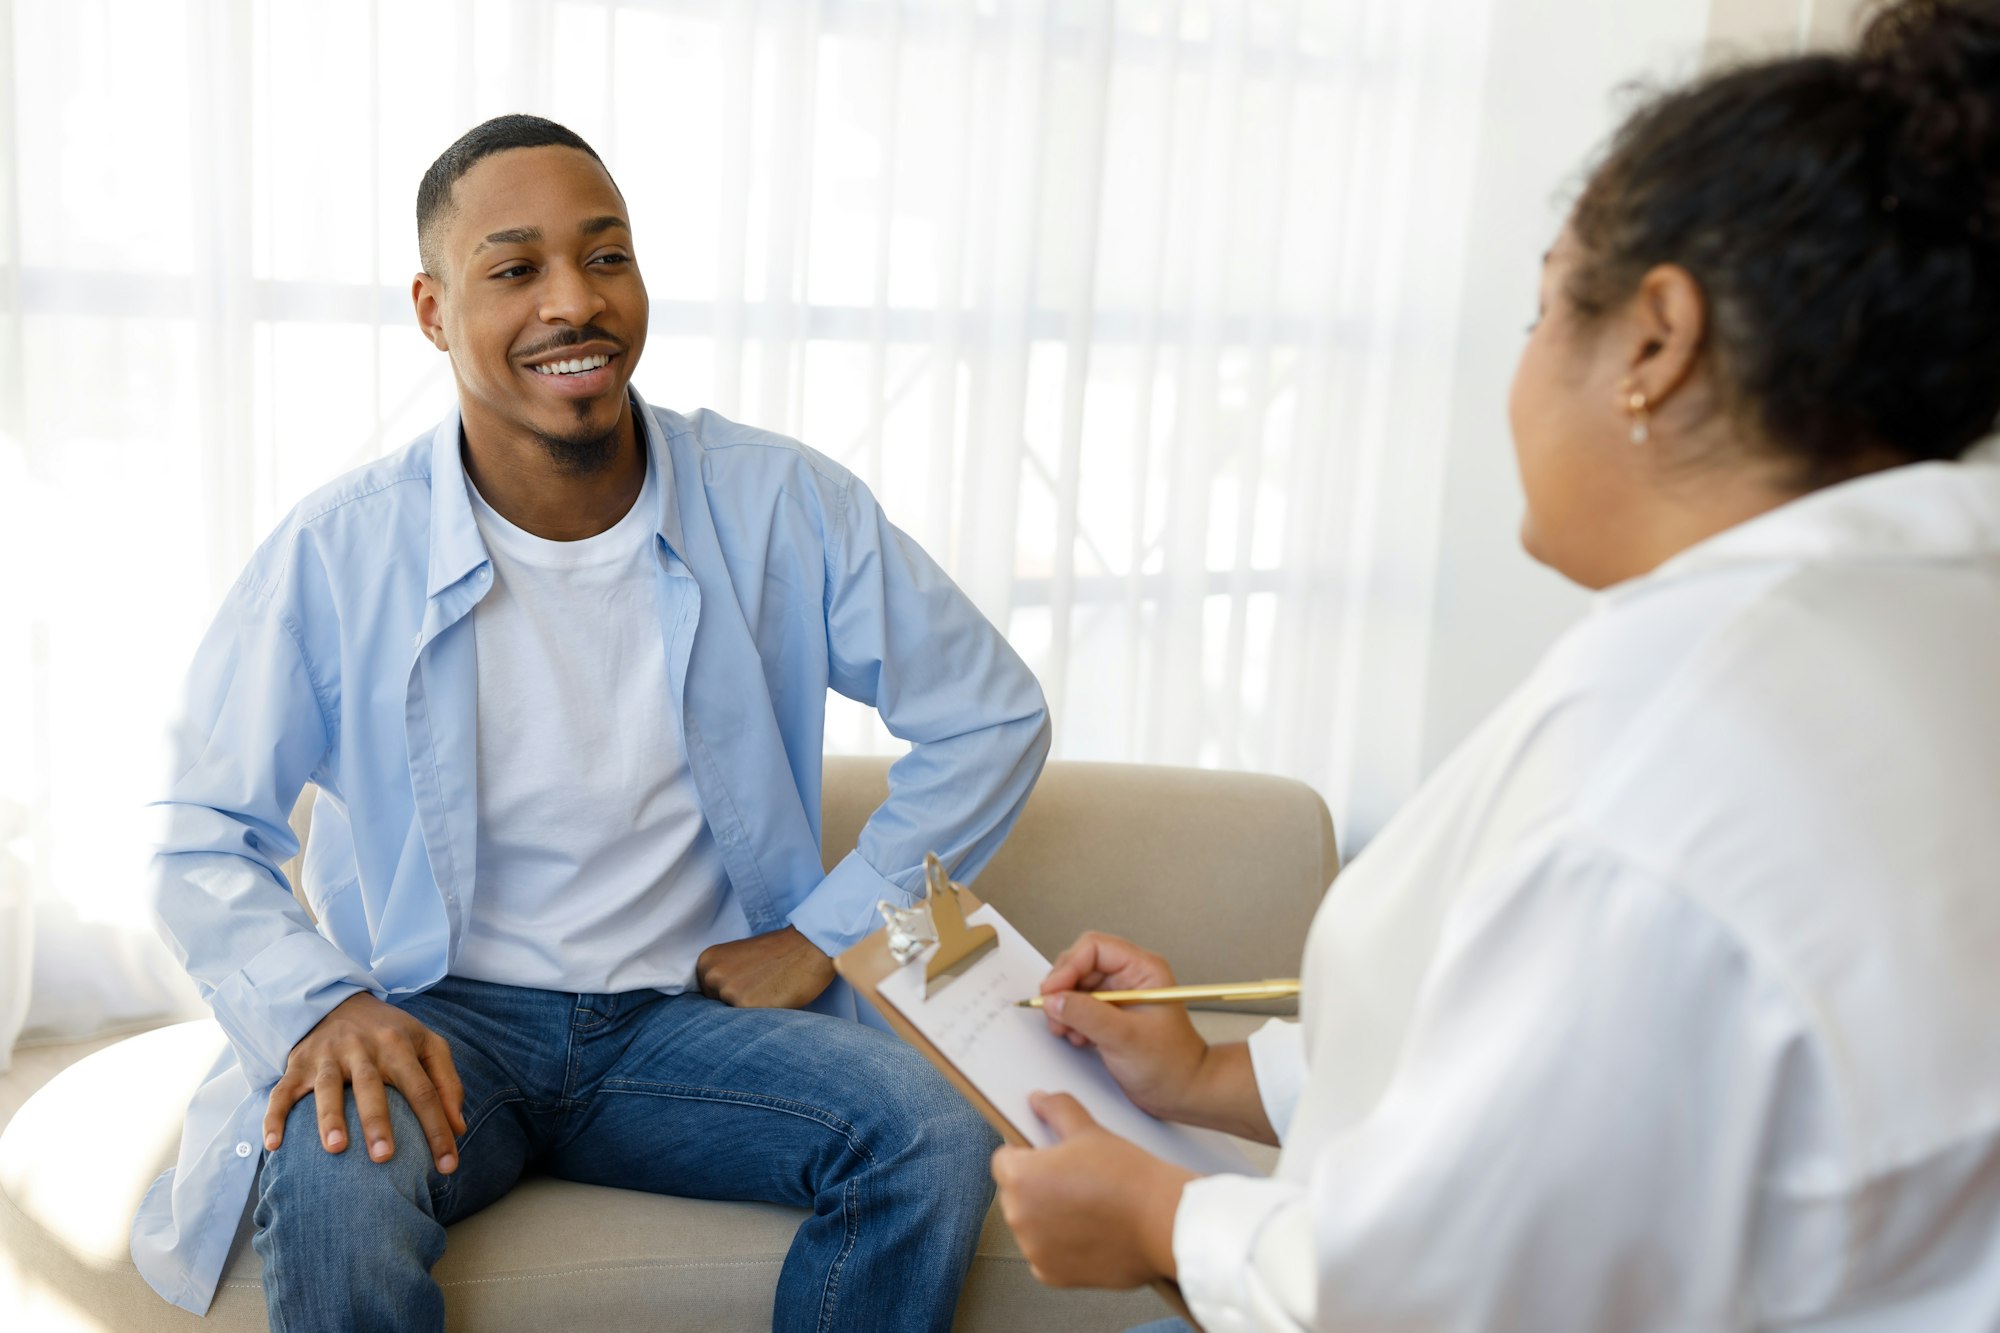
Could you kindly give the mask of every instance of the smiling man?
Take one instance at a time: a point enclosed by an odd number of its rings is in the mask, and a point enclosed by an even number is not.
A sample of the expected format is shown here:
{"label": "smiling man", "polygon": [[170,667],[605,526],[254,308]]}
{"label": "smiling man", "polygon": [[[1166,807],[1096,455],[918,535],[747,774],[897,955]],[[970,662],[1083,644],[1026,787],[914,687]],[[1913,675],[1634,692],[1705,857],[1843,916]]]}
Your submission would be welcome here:
{"label": "smiling man", "polygon": [[[418,192],[417,320],[454,369],[459,405],[431,434],[309,496],[256,552],[196,655],[155,865],[158,911],[230,1043],[189,1112],[180,1158],[146,1198],[133,1229],[134,1260],[167,1300],[204,1311],[247,1205],[274,1329],[441,1329],[444,1299],[430,1276],[449,1225],[499,1198],[526,1172],[665,1193],[809,1207],[779,1279],[774,1327],[946,1329],[987,1207],[990,1131],[919,1056],[858,1016],[829,958],[872,928],[876,900],[914,898],[927,849],[968,878],[991,857],[1027,797],[1049,743],[1041,691],[1010,647],[845,470],[795,442],[702,412],[686,417],[648,406],[629,385],[646,343],[648,304],[624,199],[594,151],[561,125],[510,115],[476,127],[436,160]],[[875,706],[892,732],[913,742],[853,854],[825,873],[817,842],[824,701],[829,687]],[[279,868],[296,850],[286,815],[308,781],[319,789],[300,906]]]}

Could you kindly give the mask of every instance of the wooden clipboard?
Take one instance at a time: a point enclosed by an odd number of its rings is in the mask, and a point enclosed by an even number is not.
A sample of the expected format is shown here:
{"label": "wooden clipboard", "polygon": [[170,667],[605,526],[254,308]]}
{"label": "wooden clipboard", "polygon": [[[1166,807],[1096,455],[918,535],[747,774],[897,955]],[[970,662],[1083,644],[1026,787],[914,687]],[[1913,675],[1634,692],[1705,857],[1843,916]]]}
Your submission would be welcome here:
{"label": "wooden clipboard", "polygon": [[[861,993],[896,1033],[925,1056],[1009,1145],[1034,1147],[955,1065],[946,1057],[888,1000],[879,995],[880,984],[901,966],[890,954],[886,927],[870,935],[833,959],[838,974]],[[1201,1327],[1186,1304],[1176,1283],[1162,1277],[1149,1284],[1173,1311],[1198,1331]],[[955,895],[963,916],[968,917],[984,904],[964,887],[952,883],[948,890]]]}
{"label": "wooden clipboard", "polygon": [[[864,995],[896,1033],[925,1056],[1008,1143],[1017,1146],[1032,1146],[953,1064],[889,1001],[879,995],[879,984],[900,967],[889,951],[887,928],[875,932],[833,959],[838,974]],[[963,887],[953,885],[959,904],[967,917],[984,904]]]}

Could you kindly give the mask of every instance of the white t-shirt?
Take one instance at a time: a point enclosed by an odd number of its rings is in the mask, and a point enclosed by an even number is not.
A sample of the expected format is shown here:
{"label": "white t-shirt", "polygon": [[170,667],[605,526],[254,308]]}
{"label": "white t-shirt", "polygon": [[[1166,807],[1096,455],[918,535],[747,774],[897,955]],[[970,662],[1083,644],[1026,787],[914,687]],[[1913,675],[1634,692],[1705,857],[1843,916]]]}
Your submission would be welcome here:
{"label": "white t-shirt", "polygon": [[1274,1179],[1214,1176],[1184,1190],[1173,1239],[1184,1294],[1209,1333],[1298,1328],[1520,1331],[2000,1329],[2000,513],[2000,467],[1934,464],[1898,468],[1816,492],[1689,549],[1649,576],[1612,589],[1334,884],[1306,944],[1302,1025],[1272,1025],[1251,1041],[1260,1094],[1285,1147]]}
{"label": "white t-shirt", "polygon": [[452,974],[518,986],[582,993],[689,989],[703,948],[749,933],[702,813],[670,694],[656,579],[660,485],[651,472],[627,516],[602,534],[574,542],[546,541],[507,522],[468,484],[474,517],[493,564],[492,586],[471,614],[477,654],[477,856],[474,897]]}

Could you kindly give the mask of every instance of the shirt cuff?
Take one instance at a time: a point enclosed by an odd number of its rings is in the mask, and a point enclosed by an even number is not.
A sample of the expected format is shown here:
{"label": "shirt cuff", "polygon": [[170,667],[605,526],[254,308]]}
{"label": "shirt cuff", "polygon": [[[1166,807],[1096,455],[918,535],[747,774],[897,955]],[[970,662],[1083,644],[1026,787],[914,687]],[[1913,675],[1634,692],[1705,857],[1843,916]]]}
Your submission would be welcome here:
{"label": "shirt cuff", "polygon": [[1305,1086],[1307,1070],[1301,1025],[1294,1021],[1272,1019],[1247,1038],[1257,1088],[1268,1120],[1282,1144]]}
{"label": "shirt cuff", "polygon": [[884,877],[856,852],[849,852],[786,918],[789,924],[830,957],[837,956],[883,925],[875,906],[884,897],[907,908],[917,895]]}
{"label": "shirt cuff", "polygon": [[1173,1228],[1173,1250],[1181,1294],[1205,1333],[1246,1333],[1272,1326],[1264,1314],[1271,1301],[1259,1298],[1254,1267],[1260,1233],[1271,1218],[1303,1197],[1302,1188],[1294,1182],[1236,1175],[1218,1175],[1191,1180],[1183,1189]]}
{"label": "shirt cuff", "polygon": [[353,995],[366,990],[380,998],[384,993],[371,977],[330,941],[310,930],[292,931],[259,952],[240,970],[228,978],[208,997],[214,1016],[229,1037],[252,1087],[269,1087],[284,1073],[292,1048],[332,1009]]}

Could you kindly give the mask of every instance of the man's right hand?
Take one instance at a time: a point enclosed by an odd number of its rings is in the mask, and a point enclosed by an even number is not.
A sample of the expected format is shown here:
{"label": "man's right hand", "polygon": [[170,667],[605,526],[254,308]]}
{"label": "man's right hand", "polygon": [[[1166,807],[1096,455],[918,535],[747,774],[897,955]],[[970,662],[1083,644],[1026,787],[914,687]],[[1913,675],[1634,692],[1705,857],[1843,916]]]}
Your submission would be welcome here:
{"label": "man's right hand", "polygon": [[275,1150],[282,1143],[286,1121],[293,1105],[310,1093],[315,1099],[320,1139],[327,1152],[340,1153],[346,1148],[345,1087],[352,1085],[363,1134],[373,1161],[388,1161],[395,1149],[385,1088],[397,1088],[422,1124],[437,1171],[448,1174],[457,1168],[455,1133],[464,1133],[463,1090],[445,1040],[408,1014],[361,991],[335,1007],[292,1049],[285,1072],[272,1090],[264,1124],[265,1148]]}

